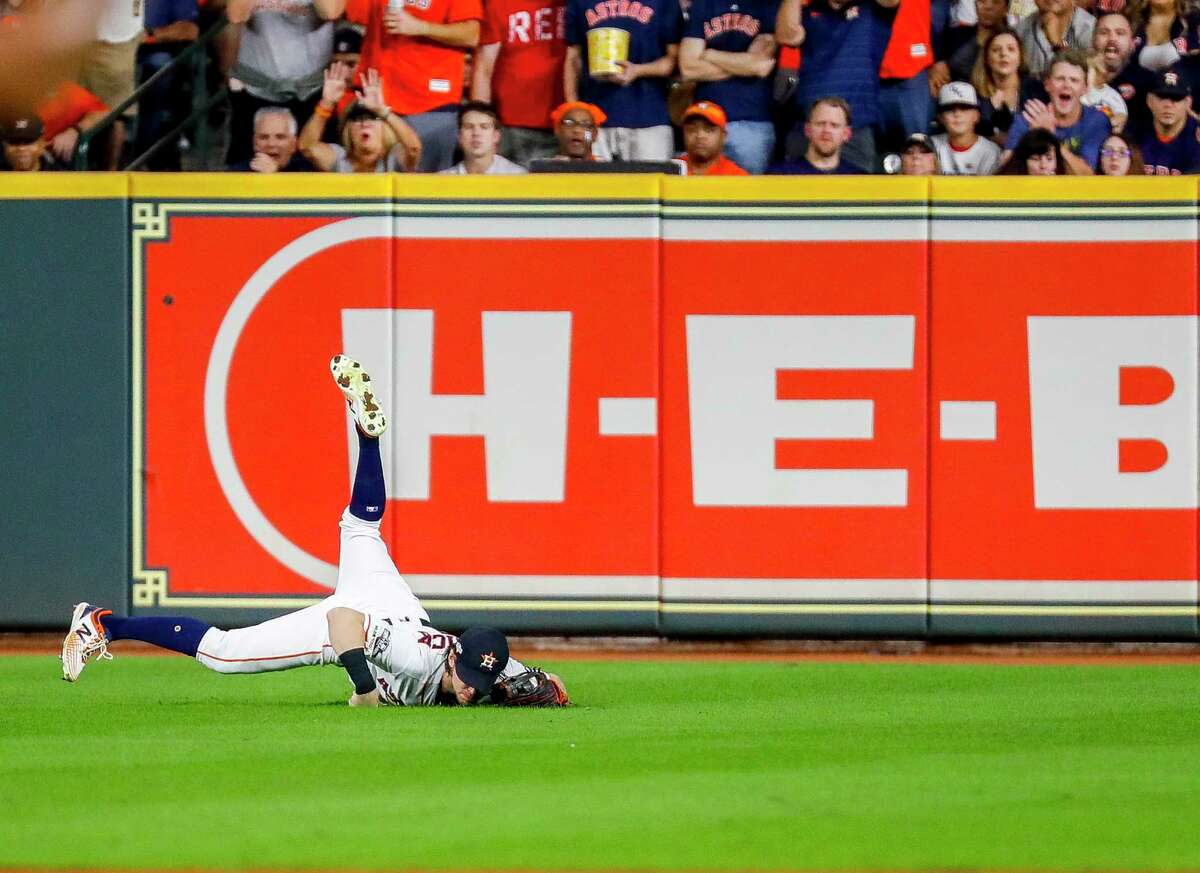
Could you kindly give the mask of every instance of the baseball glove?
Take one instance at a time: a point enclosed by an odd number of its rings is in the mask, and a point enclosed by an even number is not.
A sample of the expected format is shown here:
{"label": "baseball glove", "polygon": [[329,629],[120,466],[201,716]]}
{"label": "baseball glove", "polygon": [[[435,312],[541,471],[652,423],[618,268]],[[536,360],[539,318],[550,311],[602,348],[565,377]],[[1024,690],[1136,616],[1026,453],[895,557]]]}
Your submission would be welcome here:
{"label": "baseball glove", "polygon": [[495,682],[491,694],[493,703],[503,706],[565,706],[569,704],[569,698],[561,682],[557,678],[536,667],[532,667],[524,672],[509,678],[502,678]]}

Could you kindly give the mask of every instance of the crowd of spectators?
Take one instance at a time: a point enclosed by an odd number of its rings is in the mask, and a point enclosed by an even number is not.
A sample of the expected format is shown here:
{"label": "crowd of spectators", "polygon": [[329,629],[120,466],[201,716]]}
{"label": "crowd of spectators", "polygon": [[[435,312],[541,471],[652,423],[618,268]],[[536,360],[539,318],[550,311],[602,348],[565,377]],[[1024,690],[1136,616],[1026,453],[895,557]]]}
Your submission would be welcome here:
{"label": "crowd of spectators", "polygon": [[[199,121],[225,131],[224,168],[244,172],[416,172],[511,174],[563,168],[564,161],[592,171],[662,166],[695,175],[901,173],[915,175],[1175,175],[1200,172],[1200,137],[1191,97],[1200,82],[1200,12],[1184,0],[100,0],[95,38],[37,105],[10,109],[0,121],[4,169],[28,171],[72,168],[81,137],[97,141],[87,154],[91,168],[118,169],[165,138],[145,169],[178,170],[190,142],[178,124],[192,112],[192,68],[171,62],[218,22],[225,24],[199,55],[209,59],[215,84],[228,85],[228,101]],[[28,15],[51,11],[56,0],[0,0],[0,36],[19,32]]]}

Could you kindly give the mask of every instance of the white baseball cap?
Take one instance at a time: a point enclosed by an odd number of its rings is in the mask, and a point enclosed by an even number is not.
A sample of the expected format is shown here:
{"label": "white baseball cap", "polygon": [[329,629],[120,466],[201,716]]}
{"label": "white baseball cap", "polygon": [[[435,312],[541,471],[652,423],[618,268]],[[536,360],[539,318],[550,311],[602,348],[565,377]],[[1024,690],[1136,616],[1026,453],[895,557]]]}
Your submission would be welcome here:
{"label": "white baseball cap", "polygon": [[939,109],[957,106],[964,106],[978,108],[979,104],[975,88],[969,83],[958,81],[954,81],[947,84],[940,89],[938,99]]}

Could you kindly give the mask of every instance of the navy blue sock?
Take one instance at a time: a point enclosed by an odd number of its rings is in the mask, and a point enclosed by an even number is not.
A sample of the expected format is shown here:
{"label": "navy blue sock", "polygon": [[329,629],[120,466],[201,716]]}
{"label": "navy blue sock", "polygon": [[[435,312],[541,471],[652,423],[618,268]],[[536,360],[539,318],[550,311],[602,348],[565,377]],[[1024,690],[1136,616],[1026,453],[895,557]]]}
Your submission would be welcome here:
{"label": "navy blue sock", "polygon": [[196,619],[184,617],[119,617],[110,615],[103,618],[102,623],[110,640],[131,639],[147,642],[162,648],[194,656],[204,635],[212,626]]}
{"label": "navy blue sock", "polygon": [[384,513],[386,501],[386,492],[378,439],[367,437],[357,430],[359,442],[359,455],[349,508],[352,515],[360,519],[373,522],[380,520]]}

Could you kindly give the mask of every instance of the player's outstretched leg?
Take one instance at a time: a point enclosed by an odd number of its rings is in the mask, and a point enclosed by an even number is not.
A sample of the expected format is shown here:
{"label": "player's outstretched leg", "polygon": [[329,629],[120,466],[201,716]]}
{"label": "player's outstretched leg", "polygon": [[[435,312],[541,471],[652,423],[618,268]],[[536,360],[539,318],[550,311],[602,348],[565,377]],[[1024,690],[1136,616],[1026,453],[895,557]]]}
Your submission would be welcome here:
{"label": "player's outstretched leg", "polygon": [[111,611],[86,603],[79,603],[74,609],[69,630],[64,640],[61,657],[64,679],[72,683],[77,680],[90,659],[113,659],[107,650],[108,643],[122,639],[132,639],[150,643],[159,647],[195,657],[201,640],[212,626],[199,620],[185,617],[150,617],[124,618],[113,616]]}
{"label": "player's outstretched leg", "polygon": [[386,503],[386,491],[378,438],[387,427],[387,420],[379,400],[375,397],[370,377],[359,362],[345,355],[337,355],[331,361],[330,367],[335,382],[346,398],[355,421],[359,444],[359,453],[349,510],[352,515],[365,521],[378,522],[383,516]]}

